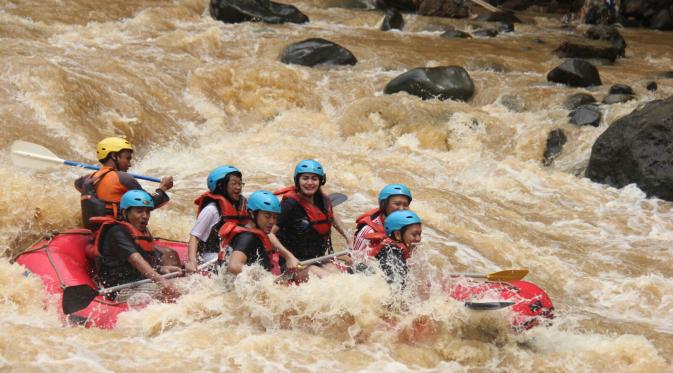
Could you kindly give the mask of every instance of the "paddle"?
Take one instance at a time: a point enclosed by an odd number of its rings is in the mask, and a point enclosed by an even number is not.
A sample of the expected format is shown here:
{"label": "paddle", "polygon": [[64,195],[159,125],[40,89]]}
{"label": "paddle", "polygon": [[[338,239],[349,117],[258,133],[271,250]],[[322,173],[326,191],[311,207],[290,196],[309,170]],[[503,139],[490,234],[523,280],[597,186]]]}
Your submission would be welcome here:
{"label": "paddle", "polygon": [[[143,284],[152,282],[151,278],[115,286],[108,288],[95,289],[87,285],[79,285],[66,287],[63,292],[62,308],[65,315],[70,314],[86,308],[98,295],[102,295],[114,292],[119,290],[136,287]],[[212,259],[203,263],[197,267],[199,271],[203,270],[209,266],[215,264],[219,258],[215,257]],[[182,275],[185,272],[181,271],[179,272],[173,272],[161,275],[162,278],[169,279]]]}
{"label": "paddle", "polygon": [[[16,140],[11,147],[11,158],[13,163],[18,166],[42,169],[53,168],[54,166],[63,165],[78,167],[94,170],[99,170],[100,166],[73,161],[65,160],[60,158],[48,149],[40,145],[20,140]],[[161,180],[157,178],[134,174],[129,174],[135,178],[159,183]]]}
{"label": "paddle", "polygon": [[500,302],[465,302],[465,307],[471,310],[482,311],[491,310],[495,310],[505,308],[511,306],[515,304],[514,302],[509,302],[504,301]]}
{"label": "paddle", "polygon": [[296,272],[301,270],[307,266],[343,255],[350,255],[350,251],[347,250],[319,257],[306,260],[299,262],[296,268],[292,270],[288,269],[277,278],[274,282],[278,284],[289,281],[295,276]]}
{"label": "paddle", "polygon": [[501,282],[516,281],[523,279],[527,275],[529,271],[526,269],[510,269],[486,274],[468,273],[451,273],[447,275],[454,277],[464,277],[484,279],[491,281]]}
{"label": "paddle", "polygon": [[473,2],[483,7],[492,12],[499,12],[500,10],[494,6],[482,0],[470,0]]}

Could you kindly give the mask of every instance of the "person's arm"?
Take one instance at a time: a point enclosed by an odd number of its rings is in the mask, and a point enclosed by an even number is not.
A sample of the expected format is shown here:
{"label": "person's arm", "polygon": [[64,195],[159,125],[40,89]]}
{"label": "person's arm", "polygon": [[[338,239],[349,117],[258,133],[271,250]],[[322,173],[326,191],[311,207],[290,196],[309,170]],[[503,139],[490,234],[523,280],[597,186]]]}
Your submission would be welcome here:
{"label": "person's arm", "polygon": [[213,227],[220,219],[217,209],[213,204],[209,204],[202,209],[198,215],[195,223],[190,232],[190,236],[188,240],[188,256],[185,268],[188,274],[196,271],[198,263],[197,255],[199,242],[206,242],[211,232]]}
{"label": "person's arm", "polygon": [[[156,189],[154,193],[150,193],[156,209],[162,206],[167,203],[170,199],[166,192],[168,190],[172,188],[173,184],[173,180],[171,176],[162,177],[159,188]],[[137,180],[132,176],[128,173],[120,171],[116,171],[120,182],[127,190],[132,190],[139,189],[144,190]]]}
{"label": "person's arm", "polygon": [[229,262],[227,270],[228,272],[236,275],[240,273],[243,267],[247,261],[247,257],[245,253],[241,251],[236,250],[230,255]]}
{"label": "person's arm", "polygon": [[128,262],[145,277],[157,284],[161,289],[163,301],[173,301],[180,296],[180,293],[174,285],[154,270],[143,258],[137,251],[128,257]]}
{"label": "person's arm", "polygon": [[280,227],[275,224],[268,236],[270,240],[273,245],[286,260],[286,268],[291,269],[296,268],[299,263],[298,259],[282,244],[275,234],[280,230]]}
{"label": "person's arm", "polygon": [[185,263],[185,269],[188,274],[196,272],[197,268],[197,251],[199,239],[193,235],[190,234],[188,244],[188,257]]}

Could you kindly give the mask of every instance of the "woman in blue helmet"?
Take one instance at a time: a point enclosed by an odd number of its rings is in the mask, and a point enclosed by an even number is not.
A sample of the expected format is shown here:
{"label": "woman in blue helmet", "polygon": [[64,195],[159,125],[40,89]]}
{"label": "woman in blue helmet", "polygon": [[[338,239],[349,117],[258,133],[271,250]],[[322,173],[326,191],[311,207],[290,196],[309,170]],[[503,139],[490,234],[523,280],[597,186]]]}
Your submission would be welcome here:
{"label": "woman in blue helmet", "polygon": [[[102,224],[95,237],[94,252],[96,260],[97,273],[96,277],[100,285],[109,287],[149,278],[160,288],[160,299],[167,301],[171,301],[180,296],[180,292],[170,282],[158,274],[181,271],[179,258],[173,250],[163,248],[154,245],[154,241],[147,228],[151,212],[154,207],[153,199],[148,193],[142,190],[130,190],[123,195],[120,202],[120,220],[116,220],[110,217],[96,217],[98,224]],[[116,297],[115,293],[110,297]]]}
{"label": "woman in blue helmet", "polygon": [[368,239],[365,237],[374,232],[385,233],[384,224],[386,217],[395,211],[402,210],[408,210],[412,199],[411,191],[404,184],[390,184],[382,188],[378,196],[379,207],[366,212],[356,219],[356,229],[353,247],[353,257],[357,258],[361,261],[365,258],[370,247],[379,243],[374,239]]}
{"label": "woman in blue helmet", "polygon": [[[331,228],[334,227],[346,240],[348,248],[352,247],[352,236],[347,233],[339,219],[334,215],[331,202],[320,187],[326,183],[326,175],[321,164],[314,160],[302,160],[295,168],[293,178],[295,184],[273,193],[282,196],[281,205],[281,212],[273,229],[270,238],[276,247],[290,252],[292,256],[287,258],[287,268],[296,268],[297,262],[322,256],[333,251],[331,239]],[[326,263],[311,266],[299,273],[298,278],[304,278],[309,271],[321,277],[340,270],[332,263]]]}
{"label": "woman in blue helmet", "polygon": [[209,260],[218,255],[220,251],[220,238],[219,231],[226,222],[232,222],[238,225],[246,225],[249,220],[246,204],[246,199],[241,195],[243,184],[241,171],[234,166],[227,165],[214,168],[207,178],[208,191],[204,193],[195,200],[197,207],[197,219],[190,233],[188,248],[188,261],[184,264],[188,274],[196,271],[198,264]]}
{"label": "woman in blue helmet", "polygon": [[370,237],[376,236],[381,239],[369,252],[370,256],[378,260],[381,268],[386,276],[388,282],[392,284],[405,285],[408,270],[407,261],[418,243],[421,241],[422,227],[420,218],[413,211],[405,210],[400,210],[392,213],[387,217],[384,224],[385,233],[384,237],[381,233],[371,233]]}
{"label": "woman in blue helmet", "polygon": [[[250,222],[244,226],[240,226],[230,223],[225,224],[221,229],[222,245],[227,247],[228,255],[227,272],[234,274],[239,274],[244,266],[259,263],[267,270],[276,275],[280,275],[279,252],[275,252],[268,235],[271,231],[281,210],[280,202],[277,197],[267,190],[259,190],[250,195],[247,206]],[[288,258],[291,253],[281,250],[280,254]]]}

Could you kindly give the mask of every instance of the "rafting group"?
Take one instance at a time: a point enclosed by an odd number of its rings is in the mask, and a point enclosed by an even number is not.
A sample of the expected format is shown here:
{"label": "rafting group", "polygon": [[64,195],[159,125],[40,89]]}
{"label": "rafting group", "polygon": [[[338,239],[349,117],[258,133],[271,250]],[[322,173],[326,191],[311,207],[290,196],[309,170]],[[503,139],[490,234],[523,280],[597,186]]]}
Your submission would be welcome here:
{"label": "rafting group", "polygon": [[[357,232],[351,236],[334,212],[332,200],[321,190],[326,181],[326,172],[320,163],[311,159],[301,160],[294,169],[293,184],[274,192],[258,189],[247,198],[243,196],[243,174],[238,168],[226,164],[211,171],[206,180],[207,190],[196,198],[197,216],[189,235],[187,259],[183,266],[176,252],[155,243],[147,228],[152,211],[169,201],[167,193],[173,186],[172,176],[162,178],[157,189],[151,194],[143,190],[137,180],[127,172],[133,158],[133,147],[126,139],[110,136],[97,144],[97,157],[102,166],[99,170],[76,180],[75,186],[81,194],[82,217],[85,227],[95,232],[94,254],[96,271],[95,278],[100,286],[107,287],[148,279],[160,287],[159,297],[165,301],[172,301],[180,295],[179,290],[161,275],[173,272],[195,273],[202,265],[213,264],[236,276],[247,265],[257,264],[276,275],[291,273],[293,282],[305,282],[311,274],[320,278],[339,272],[365,268],[370,260],[377,260],[389,282],[403,283],[407,272],[407,260],[421,239],[421,221],[417,214],[408,210],[412,197],[410,190],[402,184],[389,184],[379,192],[379,207],[366,212],[357,219]],[[333,253],[331,234],[332,228],[342,236],[353,255],[321,261],[303,267],[300,263]],[[111,293],[110,298],[118,297],[119,293]]]}

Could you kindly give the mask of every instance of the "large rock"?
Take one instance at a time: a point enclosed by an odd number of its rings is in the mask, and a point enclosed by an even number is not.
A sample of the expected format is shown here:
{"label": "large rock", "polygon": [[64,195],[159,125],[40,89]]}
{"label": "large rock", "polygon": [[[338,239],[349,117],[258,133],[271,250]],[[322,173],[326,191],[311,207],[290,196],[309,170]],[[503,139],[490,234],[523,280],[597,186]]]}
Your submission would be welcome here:
{"label": "large rock", "polygon": [[403,30],[404,25],[404,20],[402,14],[398,10],[393,8],[385,9],[385,13],[383,21],[379,30],[386,31],[393,29]]}
{"label": "large rock", "polygon": [[417,14],[425,16],[456,18],[466,18],[469,14],[469,10],[462,0],[419,0],[419,5],[417,10]]}
{"label": "large rock", "polygon": [[555,129],[549,133],[547,138],[546,145],[543,155],[543,162],[542,160],[544,166],[550,166],[555,158],[561,154],[564,145],[567,141],[567,138],[564,132],[560,129]]}
{"label": "large rock", "polygon": [[573,110],[580,106],[588,104],[595,103],[596,99],[592,95],[585,93],[576,93],[566,98],[564,102],[564,107],[569,110]]}
{"label": "large rock", "polygon": [[586,87],[602,84],[597,69],[589,62],[579,59],[568,59],[560,65],[549,72],[547,76],[547,81],[560,83],[575,87]]}
{"label": "large rock", "polygon": [[613,84],[609,89],[608,94],[624,94],[633,95],[634,93],[633,89],[629,86],[624,84]]}
{"label": "large rock", "polygon": [[521,23],[521,20],[517,17],[511,12],[489,12],[481,15],[476,18],[477,21],[497,22],[508,23]]}
{"label": "large rock", "polygon": [[288,45],[283,51],[281,55],[281,62],[288,64],[297,64],[312,67],[318,65],[325,65],[329,66],[340,65],[355,65],[357,61],[356,57],[347,49],[337,44],[327,40],[319,38],[312,38],[306,40]]}
{"label": "large rock", "polygon": [[627,45],[625,40],[618,31],[615,26],[593,26],[587,30],[586,35],[589,39],[596,40],[603,40],[611,43],[619,52],[620,57],[625,57],[625,50]]}
{"label": "large rock", "polygon": [[650,26],[655,29],[664,31],[669,30],[673,30],[673,11],[666,9],[662,9],[655,15],[650,19]]}
{"label": "large rock", "polygon": [[603,104],[609,105],[627,102],[635,99],[635,96],[630,94],[608,94],[602,101]]}
{"label": "large rock", "polygon": [[557,56],[561,58],[571,58],[592,59],[605,60],[613,63],[621,54],[620,49],[608,43],[603,43],[592,41],[578,41],[565,41],[556,49],[552,52]]}
{"label": "large rock", "polygon": [[390,81],[386,86],[384,90],[384,94],[393,94],[402,91],[426,99],[437,98],[441,100],[451,99],[458,100],[467,101],[473,96],[475,88],[472,80],[466,70],[458,66],[448,66],[446,67],[422,68],[417,68],[404,73]]}
{"label": "large rock", "polygon": [[585,126],[590,125],[594,127],[598,127],[602,116],[600,111],[596,105],[588,104],[590,105],[584,105],[579,107],[569,114],[570,118],[570,122],[578,126]]}
{"label": "large rock", "polygon": [[277,3],[267,0],[211,0],[210,5],[210,13],[213,18],[228,23],[237,23],[249,21],[275,24],[286,23],[304,23],[309,21],[308,17],[292,5]]}
{"label": "large rock", "polygon": [[591,180],[619,188],[635,182],[648,196],[655,196],[666,200],[673,201],[673,96],[663,100],[653,101],[614,122],[596,141],[593,146],[586,174]]}
{"label": "large rock", "polygon": [[385,10],[386,9],[396,9],[403,12],[415,12],[418,7],[417,1],[411,0],[375,0],[375,4],[376,8]]}

